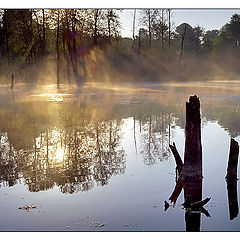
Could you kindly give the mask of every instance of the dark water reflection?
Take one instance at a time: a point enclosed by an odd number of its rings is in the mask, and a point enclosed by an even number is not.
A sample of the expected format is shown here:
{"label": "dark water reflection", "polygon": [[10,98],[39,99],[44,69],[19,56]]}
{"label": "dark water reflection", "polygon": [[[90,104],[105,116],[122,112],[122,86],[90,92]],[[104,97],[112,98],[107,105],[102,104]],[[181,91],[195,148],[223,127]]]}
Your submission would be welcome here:
{"label": "dark water reflection", "polygon": [[[94,230],[147,231],[177,231],[191,230],[195,231],[204,230],[221,230],[223,222],[217,222],[213,225],[201,227],[201,213],[186,212],[185,216],[186,230],[178,219],[184,212],[176,202],[176,208],[164,213],[162,203],[174,186],[174,163],[168,146],[170,142],[175,141],[179,147],[182,155],[184,139],[183,131],[185,122],[185,102],[193,92],[199,95],[201,100],[202,122],[202,127],[208,127],[213,123],[233,137],[239,137],[240,131],[239,100],[233,97],[226,99],[226,96],[236,96],[240,94],[234,89],[217,88],[190,86],[183,87],[173,86],[162,87],[157,85],[108,88],[102,89],[98,86],[88,85],[80,91],[64,88],[57,90],[52,86],[41,89],[28,89],[23,86],[18,88],[12,93],[3,88],[0,93],[0,172],[1,190],[8,194],[7,189],[14,189],[25,198],[30,193],[39,193],[38,198],[43,205],[42,194],[46,192],[48,201],[45,205],[57,212],[60,206],[70,223],[76,214],[62,205],[54,206],[54,200],[50,199],[56,188],[61,193],[76,195],[74,199],[64,198],[65,204],[86,206],[82,210],[105,218],[108,223],[105,228]],[[39,227],[46,220],[41,220],[35,216],[40,225],[35,225],[26,220],[23,227],[19,222],[12,226],[3,224],[1,230],[67,230],[59,226],[64,222],[58,223],[54,214],[49,214],[49,226]],[[237,184],[228,184],[228,187],[224,186],[228,195],[230,219],[238,219]],[[184,196],[192,195],[195,201],[202,200],[204,190],[204,179],[198,182],[184,185]],[[214,166],[210,158],[208,163],[204,162],[206,178],[211,175],[209,171],[213,171]],[[158,202],[158,207],[163,211],[157,213],[146,209],[147,204],[152,206],[154,202]],[[124,228],[123,224],[126,219],[137,222],[138,228],[131,224]],[[79,193],[89,192],[85,200],[79,200]],[[80,229],[74,227],[70,230],[93,231],[85,226]],[[208,182],[209,188],[213,189],[216,185],[213,179]],[[225,230],[234,230],[238,229],[237,225],[233,227],[227,224]],[[115,209],[117,215],[111,214],[114,202],[119,205]],[[203,136],[203,146],[206,139],[210,141],[211,135]],[[175,227],[166,223],[166,219],[175,222]],[[14,212],[21,203],[16,200]],[[217,175],[216,179],[220,179],[224,182],[224,176]],[[220,170],[224,171],[225,165],[221,162]],[[26,186],[26,189],[18,190],[18,186]],[[9,221],[18,214],[13,212]],[[54,199],[61,199],[60,195],[54,195]],[[206,146],[204,150],[208,153],[215,150],[208,150]],[[227,152],[229,142],[225,142]],[[213,139],[222,137],[218,134]],[[139,213],[146,217],[141,219]],[[159,185],[163,192],[159,191]],[[101,203],[101,197],[105,202]],[[152,192],[149,196],[148,191]],[[32,196],[28,198],[33,200]]]}

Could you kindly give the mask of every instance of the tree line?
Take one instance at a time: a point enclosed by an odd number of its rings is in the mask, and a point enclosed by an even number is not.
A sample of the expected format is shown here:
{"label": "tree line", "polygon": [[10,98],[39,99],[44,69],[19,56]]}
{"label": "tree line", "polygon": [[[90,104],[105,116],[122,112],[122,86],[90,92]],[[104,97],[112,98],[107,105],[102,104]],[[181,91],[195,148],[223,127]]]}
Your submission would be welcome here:
{"label": "tree line", "polygon": [[206,31],[200,26],[192,26],[186,22],[175,27],[172,20],[173,11],[169,9],[132,9],[132,26],[128,26],[132,32],[132,38],[121,37],[121,28],[120,15],[123,10],[119,9],[1,9],[0,14],[0,57],[2,78],[10,79],[9,75],[13,73],[22,81],[35,81],[33,79],[41,78],[45,73],[55,77],[58,86],[62,83],[75,83],[80,85],[87,80],[101,80],[106,79],[115,80],[169,80],[180,79],[185,80],[195,78],[210,78],[217,75],[231,74],[235,76],[239,74],[238,62],[240,57],[239,45],[240,37],[240,14],[234,14],[229,21],[219,30],[215,29]]}

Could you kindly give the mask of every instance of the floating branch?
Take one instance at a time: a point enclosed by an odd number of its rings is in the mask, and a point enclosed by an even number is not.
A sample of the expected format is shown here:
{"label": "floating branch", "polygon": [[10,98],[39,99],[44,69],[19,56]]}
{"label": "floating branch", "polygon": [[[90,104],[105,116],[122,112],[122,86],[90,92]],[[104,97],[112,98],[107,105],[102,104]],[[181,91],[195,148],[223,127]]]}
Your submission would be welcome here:
{"label": "floating branch", "polygon": [[173,145],[169,144],[169,146],[174,156],[176,163],[176,168],[179,174],[180,174],[182,170],[183,164],[182,160],[177,150],[175,143],[173,141]]}

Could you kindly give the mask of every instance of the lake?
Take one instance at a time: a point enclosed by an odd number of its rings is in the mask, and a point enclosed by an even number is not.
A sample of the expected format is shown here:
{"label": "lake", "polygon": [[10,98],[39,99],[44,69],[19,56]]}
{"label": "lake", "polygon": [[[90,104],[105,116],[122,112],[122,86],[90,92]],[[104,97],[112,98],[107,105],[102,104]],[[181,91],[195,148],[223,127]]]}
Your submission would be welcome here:
{"label": "lake", "polygon": [[[225,181],[231,137],[240,142],[240,81],[211,81],[207,82],[126,84],[88,83],[80,88],[61,85],[59,90],[53,85],[16,85],[12,92],[8,86],[2,85],[0,89],[0,157],[0,231],[186,231],[187,222],[186,211],[181,205],[184,201],[184,194],[182,190],[175,204],[165,211],[163,201],[168,200],[174,189],[176,183],[174,158],[169,148],[169,143],[175,142],[182,159],[184,154],[185,103],[191,95],[198,95],[201,101],[203,166],[203,178],[197,191],[201,192],[202,198],[211,197],[211,199],[205,206],[211,217],[199,213],[198,218],[200,231],[240,231],[240,221],[237,200],[239,193],[239,184],[232,190],[237,215],[230,221],[229,198],[229,190]],[[27,209],[18,209],[25,206],[34,206]]]}

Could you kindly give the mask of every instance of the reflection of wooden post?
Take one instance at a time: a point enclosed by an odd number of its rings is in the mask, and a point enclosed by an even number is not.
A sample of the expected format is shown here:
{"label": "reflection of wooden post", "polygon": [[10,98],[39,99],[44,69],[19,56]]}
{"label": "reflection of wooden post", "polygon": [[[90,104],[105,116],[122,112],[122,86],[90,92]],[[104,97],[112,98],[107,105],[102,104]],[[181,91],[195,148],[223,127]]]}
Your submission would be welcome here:
{"label": "reflection of wooden post", "polygon": [[237,181],[236,179],[227,180],[227,182],[228,198],[229,210],[230,220],[232,220],[238,216],[239,210],[238,203],[237,186]]}
{"label": "reflection of wooden post", "polygon": [[228,164],[226,179],[237,179],[237,169],[238,163],[239,147],[238,142],[231,138],[230,148]]}
{"label": "reflection of wooden post", "polygon": [[184,163],[184,167],[182,173],[183,173],[182,178],[189,177],[202,177],[202,157],[201,134],[201,128],[200,107],[200,103],[199,99],[196,95],[190,97],[188,102],[186,102],[186,114],[185,137],[185,148]]}
{"label": "reflection of wooden post", "polygon": [[[192,202],[200,201],[202,198],[202,179],[196,178],[198,179],[194,179],[191,181],[185,182],[184,187],[184,195],[185,201],[187,196],[191,196]],[[185,217],[186,227],[186,231],[194,232],[199,231],[200,231],[201,216],[201,212],[187,211],[186,210]]]}

